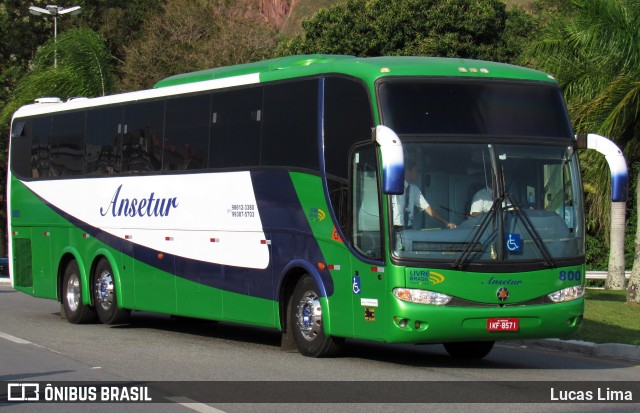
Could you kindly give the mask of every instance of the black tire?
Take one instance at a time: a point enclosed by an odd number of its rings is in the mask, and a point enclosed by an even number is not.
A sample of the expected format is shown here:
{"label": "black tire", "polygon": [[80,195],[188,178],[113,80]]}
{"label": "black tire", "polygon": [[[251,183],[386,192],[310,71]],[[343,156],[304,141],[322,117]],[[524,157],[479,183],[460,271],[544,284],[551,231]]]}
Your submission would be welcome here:
{"label": "black tire", "polygon": [[61,310],[67,320],[73,324],[79,324],[92,323],[96,321],[96,313],[94,308],[88,305],[83,304],[81,276],[77,262],[74,260],[67,264],[63,277],[62,292],[62,299]]}
{"label": "black tire", "polygon": [[96,267],[93,279],[93,299],[97,315],[100,321],[105,324],[111,325],[116,324],[120,324],[128,322],[130,314],[130,310],[120,308],[117,300],[115,278],[111,267],[108,261],[103,258],[98,263]]}
{"label": "black tire", "polygon": [[481,359],[488,355],[492,349],[496,341],[471,341],[469,342],[456,342],[444,343],[445,350],[454,358],[467,359]]}
{"label": "black tire", "polygon": [[288,305],[291,323],[290,327],[292,330],[294,341],[299,352],[304,355],[310,357],[329,357],[337,355],[340,351],[344,340],[325,335],[322,320],[322,312],[319,299],[318,290],[311,276],[305,275],[297,283]]}

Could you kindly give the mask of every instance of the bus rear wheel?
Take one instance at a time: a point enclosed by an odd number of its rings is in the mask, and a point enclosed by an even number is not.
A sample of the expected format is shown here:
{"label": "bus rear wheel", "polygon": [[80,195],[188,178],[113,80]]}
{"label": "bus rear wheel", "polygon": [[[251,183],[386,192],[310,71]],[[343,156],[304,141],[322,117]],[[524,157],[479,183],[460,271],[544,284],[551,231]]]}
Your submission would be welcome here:
{"label": "bus rear wheel", "polygon": [[471,341],[469,342],[456,342],[444,343],[445,350],[454,358],[469,359],[481,359],[488,355],[492,349],[495,343],[494,341]]}
{"label": "bus rear wheel", "polygon": [[94,274],[93,293],[94,303],[98,317],[102,323],[109,325],[127,323],[131,311],[119,307],[115,287],[115,278],[111,267],[108,261],[104,258],[99,261]]}
{"label": "bus rear wheel", "polygon": [[71,324],[81,324],[95,322],[96,318],[96,312],[92,307],[83,303],[81,276],[77,262],[74,260],[68,263],[64,271],[62,290],[62,308],[65,317]]}
{"label": "bus rear wheel", "polygon": [[298,282],[295,288],[289,303],[291,325],[294,341],[299,352],[304,355],[310,357],[329,357],[337,355],[340,351],[343,339],[327,336],[324,331],[321,306],[317,288],[314,281],[309,275],[305,275]]}

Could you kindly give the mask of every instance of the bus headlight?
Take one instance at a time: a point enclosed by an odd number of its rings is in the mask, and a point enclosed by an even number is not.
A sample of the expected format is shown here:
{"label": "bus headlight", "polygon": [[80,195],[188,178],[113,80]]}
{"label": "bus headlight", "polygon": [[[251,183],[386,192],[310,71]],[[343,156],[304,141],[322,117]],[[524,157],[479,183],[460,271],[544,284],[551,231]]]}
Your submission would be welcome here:
{"label": "bus headlight", "polygon": [[452,296],[440,293],[425,290],[401,288],[394,288],[393,293],[399,300],[415,303],[437,305],[446,305],[452,298]]}
{"label": "bus headlight", "polygon": [[584,294],[585,287],[582,285],[577,285],[557,291],[547,295],[552,301],[557,303],[569,301],[581,298]]}

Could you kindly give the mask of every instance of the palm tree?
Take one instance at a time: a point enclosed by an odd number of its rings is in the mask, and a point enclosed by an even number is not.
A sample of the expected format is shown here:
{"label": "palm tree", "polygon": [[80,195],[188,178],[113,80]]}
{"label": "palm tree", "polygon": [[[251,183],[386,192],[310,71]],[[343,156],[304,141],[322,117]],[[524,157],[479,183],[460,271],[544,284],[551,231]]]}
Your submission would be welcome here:
{"label": "palm tree", "polygon": [[[8,125],[12,115],[19,107],[40,97],[51,96],[66,98],[81,96],[90,97],[104,95],[112,91],[113,83],[109,70],[109,63],[111,58],[99,36],[90,29],[71,29],[58,36],[57,43],[58,65],[54,68],[55,45],[53,40],[42,46],[37,52],[32,63],[32,70],[19,81],[5,106],[0,108],[0,125]],[[0,163],[5,164],[6,160],[6,141],[0,137],[1,146],[0,153]],[[4,246],[6,233],[2,232],[0,236],[0,245]],[[4,182],[0,182],[0,189],[3,193]],[[2,133],[3,138],[9,133]],[[0,219],[5,215],[0,212]]]}
{"label": "palm tree", "polygon": [[70,29],[59,35],[57,39],[57,69],[53,64],[56,46],[52,40],[38,49],[32,63],[32,70],[19,81],[7,104],[0,113],[0,123],[7,124],[13,112],[21,106],[32,101],[36,98],[47,96],[55,96],[65,99],[78,96],[91,97],[104,95],[113,91],[113,80],[108,68],[111,58],[98,34],[89,29]]}
{"label": "palm tree", "polygon": [[[635,0],[575,0],[575,14],[568,20],[556,20],[549,26],[549,36],[533,45],[529,55],[529,62],[555,74],[565,94],[576,130],[595,132],[615,140],[632,164],[639,159],[636,149],[640,136],[640,9]],[[597,159],[590,153],[584,156],[586,199],[590,207],[589,223],[598,226],[599,217],[609,217],[609,204],[607,200],[610,189],[607,169],[603,159]],[[612,240],[606,288],[624,289],[624,242],[613,243],[613,238],[624,240],[624,226],[611,233]],[[639,283],[637,274],[632,281],[630,287]],[[634,263],[634,268],[640,266],[640,257]],[[599,189],[590,191],[589,187]]]}

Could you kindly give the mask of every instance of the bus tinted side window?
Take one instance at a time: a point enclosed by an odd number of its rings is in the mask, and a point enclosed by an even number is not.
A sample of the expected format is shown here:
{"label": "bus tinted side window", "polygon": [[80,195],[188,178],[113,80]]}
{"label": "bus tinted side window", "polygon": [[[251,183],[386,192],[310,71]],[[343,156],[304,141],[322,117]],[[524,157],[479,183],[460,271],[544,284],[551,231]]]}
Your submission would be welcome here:
{"label": "bus tinted side window", "polygon": [[259,165],[262,116],[263,88],[257,87],[214,93],[212,97],[212,130],[209,161],[209,168],[247,167]]}
{"label": "bus tinted side window", "polygon": [[43,178],[52,176],[50,163],[51,151],[50,139],[52,123],[52,116],[43,116],[43,117],[32,118],[31,143],[31,178]]}
{"label": "bus tinted side window", "polygon": [[261,165],[297,167],[319,170],[318,145],[318,110],[318,80],[307,80],[265,86],[264,105],[264,119],[262,131],[261,156]]}
{"label": "bus tinted side window", "polygon": [[124,123],[122,144],[122,151],[123,171],[160,171],[164,115],[164,101],[151,101],[124,106]]}
{"label": "bus tinted side window", "polygon": [[23,120],[17,119],[13,121],[10,145],[11,143],[11,164],[12,170],[18,177],[31,177],[30,165],[31,159],[31,140],[33,120]]}
{"label": "bus tinted side window", "polygon": [[100,108],[87,111],[87,128],[86,151],[85,155],[86,159],[86,175],[105,174],[113,174],[121,171],[121,135],[123,116],[123,107],[108,107],[106,108]]}
{"label": "bus tinted side window", "polygon": [[165,141],[163,165],[164,170],[202,169],[207,166],[209,150],[210,120],[210,107],[211,95],[207,94],[170,99],[167,101]]}
{"label": "bus tinted side window", "polygon": [[84,173],[85,130],[85,111],[60,114],[53,116],[53,125],[51,143],[51,168],[53,176],[78,176]]}
{"label": "bus tinted side window", "polygon": [[345,78],[325,78],[324,136],[326,174],[346,179],[348,178],[349,164],[349,153],[355,143],[370,140],[373,121],[370,102],[366,88],[356,81]]}
{"label": "bus tinted side window", "polygon": [[373,123],[371,107],[366,88],[361,84],[354,80],[338,77],[324,79],[325,84],[324,115],[324,147],[325,167],[330,198],[335,213],[341,227],[346,234],[349,224],[348,201],[348,182],[349,160],[351,148],[358,142],[370,140]]}

